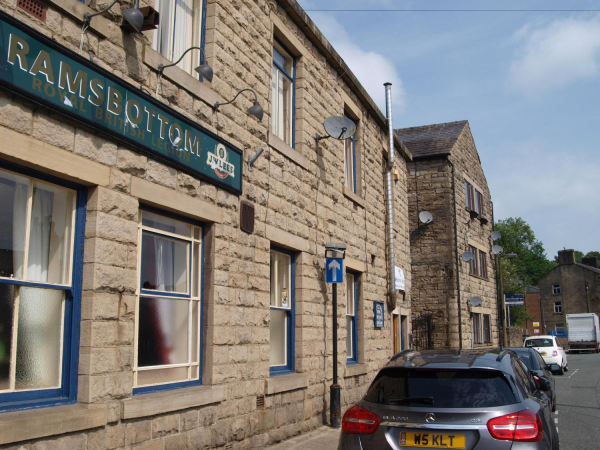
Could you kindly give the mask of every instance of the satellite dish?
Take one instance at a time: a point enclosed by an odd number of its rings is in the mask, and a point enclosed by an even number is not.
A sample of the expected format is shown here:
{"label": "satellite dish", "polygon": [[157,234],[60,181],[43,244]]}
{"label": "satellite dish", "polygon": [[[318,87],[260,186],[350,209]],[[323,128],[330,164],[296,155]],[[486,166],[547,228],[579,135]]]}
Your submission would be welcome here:
{"label": "satellite dish", "polygon": [[492,249],[492,253],[495,255],[499,255],[503,253],[504,249],[499,245],[493,245]]}
{"label": "satellite dish", "polygon": [[469,262],[473,260],[475,258],[472,252],[468,251],[467,251],[463,253],[462,253],[461,257],[464,262]]}
{"label": "satellite dish", "polygon": [[482,304],[482,299],[479,297],[475,296],[470,299],[469,300],[470,305],[473,307],[480,307]]}
{"label": "satellite dish", "polygon": [[491,235],[491,237],[494,242],[500,239],[501,237],[501,233],[498,231],[493,231]]}
{"label": "satellite dish", "polygon": [[317,133],[316,137],[317,141],[331,137],[338,140],[343,140],[351,138],[356,133],[356,124],[350,119],[343,116],[332,116],[325,119],[323,126],[329,136],[325,137],[321,136]]}
{"label": "satellite dish", "polygon": [[432,222],[433,221],[433,217],[431,213],[427,211],[423,211],[419,213],[419,220],[424,224],[428,224]]}

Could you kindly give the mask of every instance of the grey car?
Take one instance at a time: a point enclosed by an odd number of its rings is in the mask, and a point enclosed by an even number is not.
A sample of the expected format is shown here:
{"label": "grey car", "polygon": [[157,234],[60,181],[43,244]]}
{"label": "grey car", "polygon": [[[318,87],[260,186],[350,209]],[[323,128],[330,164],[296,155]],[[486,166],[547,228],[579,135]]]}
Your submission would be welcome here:
{"label": "grey car", "polygon": [[406,351],[394,356],[390,362],[380,370],[364,397],[344,414],[338,450],[373,450],[419,448],[436,448],[478,450],[555,450],[559,448],[558,434],[552,417],[550,401],[546,394],[537,388],[530,372],[516,354],[510,350],[481,353],[450,351]]}

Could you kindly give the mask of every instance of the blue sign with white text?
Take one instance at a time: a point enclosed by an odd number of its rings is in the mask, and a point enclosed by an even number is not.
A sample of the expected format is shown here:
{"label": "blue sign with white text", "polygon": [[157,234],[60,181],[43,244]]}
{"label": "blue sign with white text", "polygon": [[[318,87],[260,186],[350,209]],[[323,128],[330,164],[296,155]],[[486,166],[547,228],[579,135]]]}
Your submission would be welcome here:
{"label": "blue sign with white text", "polygon": [[509,294],[505,295],[505,305],[508,306],[523,306],[524,304],[524,298],[523,294]]}
{"label": "blue sign with white text", "polygon": [[326,283],[343,283],[343,275],[344,271],[343,264],[343,259],[326,258]]}
{"label": "blue sign with white text", "polygon": [[374,327],[377,328],[383,328],[384,326],[384,306],[383,302],[375,301],[374,302]]}

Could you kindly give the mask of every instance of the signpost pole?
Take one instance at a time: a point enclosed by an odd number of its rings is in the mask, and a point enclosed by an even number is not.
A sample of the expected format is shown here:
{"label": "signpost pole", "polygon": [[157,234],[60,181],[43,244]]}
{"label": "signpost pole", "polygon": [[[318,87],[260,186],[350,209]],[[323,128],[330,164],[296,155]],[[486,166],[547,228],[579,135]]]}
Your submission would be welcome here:
{"label": "signpost pole", "polygon": [[340,395],[341,387],[338,383],[338,359],[337,336],[337,283],[333,283],[332,288],[332,316],[333,338],[333,383],[330,388],[330,423],[333,428],[340,428],[341,424],[340,418],[341,414]]}

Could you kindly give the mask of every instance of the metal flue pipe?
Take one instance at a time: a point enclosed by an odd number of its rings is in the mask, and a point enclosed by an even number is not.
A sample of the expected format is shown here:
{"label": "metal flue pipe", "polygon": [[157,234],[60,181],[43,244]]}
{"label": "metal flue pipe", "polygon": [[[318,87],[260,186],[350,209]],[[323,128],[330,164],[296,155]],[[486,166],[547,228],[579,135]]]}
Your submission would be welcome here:
{"label": "metal flue pipe", "polygon": [[394,233],[394,225],[393,192],[392,175],[394,164],[395,153],[394,142],[394,133],[392,115],[392,105],[391,88],[392,84],[388,82],[384,84],[386,92],[386,115],[388,124],[389,142],[389,153],[388,162],[386,170],[387,210],[388,232],[387,247],[388,245],[389,297],[389,305],[390,313],[396,306],[396,292],[394,288],[395,270]]}

